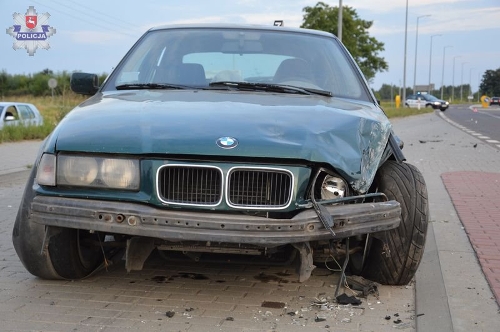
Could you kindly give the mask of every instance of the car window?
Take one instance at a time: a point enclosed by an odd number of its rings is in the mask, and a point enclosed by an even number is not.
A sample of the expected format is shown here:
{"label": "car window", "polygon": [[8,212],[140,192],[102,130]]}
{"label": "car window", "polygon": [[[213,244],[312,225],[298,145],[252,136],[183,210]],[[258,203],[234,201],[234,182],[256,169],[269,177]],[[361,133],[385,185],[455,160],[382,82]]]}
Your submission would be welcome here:
{"label": "car window", "polygon": [[25,105],[18,105],[18,109],[20,113],[21,118],[24,120],[33,119],[35,118],[35,114],[34,113],[29,106]]}
{"label": "car window", "polygon": [[210,52],[206,53],[193,53],[185,55],[182,60],[183,63],[198,63],[203,66],[205,72],[205,76],[208,81],[237,81],[260,82],[272,82],[275,74],[280,64],[285,60],[292,58],[288,56],[269,54],[271,55],[257,54],[243,54],[239,55],[233,54],[227,54],[220,52]]}
{"label": "car window", "polygon": [[335,96],[371,101],[361,75],[339,42],[333,37],[285,31],[241,29],[178,28],[150,31],[138,42],[112,74],[103,87],[104,91],[115,90],[117,85],[161,83],[197,87],[207,87],[210,82],[221,81],[264,82],[320,89],[330,91]]}
{"label": "car window", "polygon": [[19,120],[19,116],[17,110],[14,106],[9,106],[6,110],[4,114],[4,121],[7,116],[11,116],[14,117],[14,120]]}

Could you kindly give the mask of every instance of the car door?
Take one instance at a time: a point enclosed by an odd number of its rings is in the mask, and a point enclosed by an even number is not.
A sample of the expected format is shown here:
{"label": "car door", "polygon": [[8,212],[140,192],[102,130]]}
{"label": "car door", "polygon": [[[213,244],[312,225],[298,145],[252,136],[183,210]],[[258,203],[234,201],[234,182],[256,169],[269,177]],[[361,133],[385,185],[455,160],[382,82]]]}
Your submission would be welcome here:
{"label": "car door", "polygon": [[21,122],[17,108],[13,105],[8,105],[10,106],[5,106],[2,113],[0,121],[1,121],[1,125],[0,127],[2,127],[5,125],[17,125],[21,123]]}
{"label": "car door", "polygon": [[411,95],[407,97],[406,104],[411,108],[416,108],[417,106],[417,99],[415,95]]}
{"label": "car door", "polygon": [[34,112],[29,106],[25,105],[18,105],[17,108],[19,112],[20,118],[23,125],[37,125],[38,121]]}

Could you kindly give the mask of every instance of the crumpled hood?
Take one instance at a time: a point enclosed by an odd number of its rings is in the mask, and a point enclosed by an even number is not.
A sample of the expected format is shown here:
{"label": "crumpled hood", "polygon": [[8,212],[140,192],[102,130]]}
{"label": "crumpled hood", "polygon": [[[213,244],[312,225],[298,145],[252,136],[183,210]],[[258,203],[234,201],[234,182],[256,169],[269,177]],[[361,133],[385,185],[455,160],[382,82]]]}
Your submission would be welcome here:
{"label": "crumpled hood", "polygon": [[[350,180],[352,187],[364,193],[372,181],[388,139],[391,128],[390,123],[382,112],[368,103],[346,101],[333,98],[316,96],[246,92],[187,90],[149,91],[137,91],[115,92],[106,95],[98,94],[71,111],[58,126],[50,139],[56,143],[54,150],[98,153],[220,156],[299,159],[329,163]],[[216,145],[216,139],[227,136],[236,138],[240,144],[234,149],[222,149]]]}

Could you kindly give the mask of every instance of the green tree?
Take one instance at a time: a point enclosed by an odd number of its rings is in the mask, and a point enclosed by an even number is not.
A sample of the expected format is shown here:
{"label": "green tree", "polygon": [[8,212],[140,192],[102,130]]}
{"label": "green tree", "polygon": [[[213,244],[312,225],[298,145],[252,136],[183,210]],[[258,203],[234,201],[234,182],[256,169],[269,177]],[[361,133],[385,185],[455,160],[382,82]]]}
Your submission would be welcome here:
{"label": "green tree", "polygon": [[491,96],[500,96],[500,68],[499,68],[495,70],[487,70],[483,75],[481,83],[479,88],[481,93],[484,94]]}
{"label": "green tree", "polygon": [[[376,73],[384,71],[388,69],[388,65],[383,57],[378,56],[379,52],[384,51],[384,44],[378,41],[373,37],[370,36],[368,30],[373,25],[373,21],[362,20],[358,15],[355,9],[348,6],[343,6],[342,32],[342,41],[357,63],[367,80],[373,79]],[[300,27],[325,31],[337,35],[338,21],[338,7],[331,7],[323,2],[319,2],[313,7],[308,6],[302,9],[305,13],[303,17],[303,23]]]}
{"label": "green tree", "polygon": [[381,100],[387,100],[394,101],[395,96],[399,94],[401,89],[397,86],[393,85],[383,84],[379,90],[378,92]]}

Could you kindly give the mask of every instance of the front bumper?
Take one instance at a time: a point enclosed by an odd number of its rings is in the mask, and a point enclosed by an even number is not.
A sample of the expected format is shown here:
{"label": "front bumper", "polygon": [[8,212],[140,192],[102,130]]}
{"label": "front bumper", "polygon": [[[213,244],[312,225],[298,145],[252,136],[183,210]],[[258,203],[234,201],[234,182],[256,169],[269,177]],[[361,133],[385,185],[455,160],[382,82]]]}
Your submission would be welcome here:
{"label": "front bumper", "polygon": [[199,212],[176,210],[165,210],[146,205],[134,203],[45,196],[36,196],[31,205],[30,219],[34,222],[45,225],[157,238],[170,241],[203,241],[251,244],[265,246],[273,246],[311,241],[346,238],[352,236],[388,230],[398,227],[401,219],[401,205],[395,201],[339,205],[326,207],[335,222],[335,237],[324,227],[313,209],[304,210],[291,219],[275,219],[239,214],[227,214],[216,212]]}

